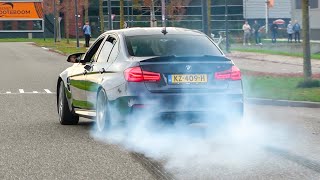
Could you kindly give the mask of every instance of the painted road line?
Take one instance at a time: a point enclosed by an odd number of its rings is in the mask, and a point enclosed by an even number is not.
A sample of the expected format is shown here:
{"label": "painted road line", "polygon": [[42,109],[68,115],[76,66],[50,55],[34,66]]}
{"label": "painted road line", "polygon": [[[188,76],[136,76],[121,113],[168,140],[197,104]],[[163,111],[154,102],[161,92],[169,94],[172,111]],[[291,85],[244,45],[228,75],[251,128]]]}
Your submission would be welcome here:
{"label": "painted road line", "polygon": [[45,92],[49,94],[53,94],[52,93],[49,89],[44,89]]}
{"label": "painted road line", "polygon": [[0,93],[1,95],[8,94],[6,95],[10,94],[14,95],[15,94],[56,94],[56,93],[51,91],[48,89],[44,89],[44,91],[38,91],[34,90],[32,91],[28,91],[28,92],[23,89],[18,89],[18,92],[7,91],[1,92]]}
{"label": "painted road line", "polygon": [[33,92],[29,92],[21,93],[17,92],[17,93],[10,92],[6,92],[4,93],[0,93],[0,95],[55,95],[56,93],[55,92],[49,93],[51,94],[44,92],[36,92],[38,93]]}

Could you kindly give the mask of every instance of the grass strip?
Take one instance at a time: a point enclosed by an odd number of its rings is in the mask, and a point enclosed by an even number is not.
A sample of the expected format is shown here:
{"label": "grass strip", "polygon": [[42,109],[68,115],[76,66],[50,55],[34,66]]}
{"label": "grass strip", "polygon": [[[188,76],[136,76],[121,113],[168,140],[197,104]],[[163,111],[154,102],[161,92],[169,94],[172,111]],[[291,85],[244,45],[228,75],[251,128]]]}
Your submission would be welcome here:
{"label": "grass strip", "polygon": [[243,81],[244,91],[245,97],[260,98],[277,99],[284,100],[303,101],[307,101],[320,102],[320,87],[312,88],[297,88],[298,83],[302,81],[304,78],[296,77],[282,77],[260,76],[253,76],[243,75]]}
{"label": "grass strip", "polygon": [[66,55],[72,54],[78,52],[86,52],[86,49],[81,43],[79,48],[76,47],[76,40],[74,39],[70,39],[68,44],[67,39],[63,39],[59,42],[54,42],[54,39],[52,38],[42,39],[44,38],[35,38],[31,39],[25,38],[6,38],[4,39],[0,39],[0,42],[32,42],[39,46],[48,48]]}
{"label": "grass strip", "polygon": [[52,39],[47,39],[46,41],[39,39],[35,39],[34,43],[39,46],[44,47],[51,48],[49,49],[55,50],[62,53],[67,55],[72,54],[78,52],[86,52],[86,49],[81,43],[79,48],[76,47],[76,43],[75,40],[69,40],[69,44],[66,39],[63,39],[59,42],[54,42],[54,40]]}

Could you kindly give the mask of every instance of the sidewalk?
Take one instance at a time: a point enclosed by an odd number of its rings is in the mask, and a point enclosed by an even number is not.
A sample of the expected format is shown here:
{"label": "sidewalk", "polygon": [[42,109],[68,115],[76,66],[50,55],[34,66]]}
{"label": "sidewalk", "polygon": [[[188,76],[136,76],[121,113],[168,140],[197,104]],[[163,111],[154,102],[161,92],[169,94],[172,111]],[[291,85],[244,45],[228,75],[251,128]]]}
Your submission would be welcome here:
{"label": "sidewalk", "polygon": [[[299,57],[295,57],[279,55],[259,54],[260,53],[244,52],[234,51],[231,53],[226,54],[226,56],[232,59],[237,66],[241,69],[261,72],[272,73],[286,74],[287,73],[303,73],[303,58]],[[312,60],[312,73],[315,74],[320,74],[320,60]]]}

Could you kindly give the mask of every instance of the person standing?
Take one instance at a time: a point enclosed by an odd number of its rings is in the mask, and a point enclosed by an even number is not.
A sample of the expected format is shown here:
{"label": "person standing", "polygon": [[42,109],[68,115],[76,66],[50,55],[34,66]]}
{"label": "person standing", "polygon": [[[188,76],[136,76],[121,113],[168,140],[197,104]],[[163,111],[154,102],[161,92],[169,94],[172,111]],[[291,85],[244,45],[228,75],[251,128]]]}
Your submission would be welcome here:
{"label": "person standing", "polygon": [[261,36],[260,34],[261,28],[260,24],[258,24],[257,20],[254,21],[253,30],[254,32],[256,45],[262,45],[261,40]]}
{"label": "person standing", "polygon": [[294,34],[293,25],[291,23],[293,22],[289,21],[289,24],[287,26],[288,40],[288,44],[289,42],[292,43],[293,35]]}
{"label": "person standing", "polygon": [[300,44],[300,35],[301,27],[297,20],[295,20],[295,24],[293,26],[294,35],[295,43],[297,42],[297,39]]}
{"label": "person standing", "polygon": [[279,28],[277,24],[276,25],[276,21],[273,21],[273,23],[270,28],[272,33],[272,43],[276,43],[278,31],[278,27]]}
{"label": "person standing", "polygon": [[89,44],[91,36],[91,28],[89,24],[89,21],[86,21],[85,25],[83,26],[83,30],[85,37],[85,47],[89,47]]}
{"label": "person standing", "polygon": [[250,24],[249,26],[248,21],[245,21],[245,23],[242,28],[244,32],[244,38],[243,45],[247,45],[245,44],[251,45],[249,41],[251,29]]}
{"label": "person standing", "polygon": [[129,26],[128,22],[124,22],[124,28],[129,28]]}

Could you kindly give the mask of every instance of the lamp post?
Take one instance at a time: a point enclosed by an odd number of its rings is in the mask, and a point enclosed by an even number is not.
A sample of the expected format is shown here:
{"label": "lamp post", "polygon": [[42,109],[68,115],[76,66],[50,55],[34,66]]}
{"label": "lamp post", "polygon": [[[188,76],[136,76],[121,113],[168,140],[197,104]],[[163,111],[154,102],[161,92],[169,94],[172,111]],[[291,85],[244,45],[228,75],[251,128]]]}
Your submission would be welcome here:
{"label": "lamp post", "polygon": [[112,30],[113,29],[112,24],[112,11],[111,4],[111,0],[108,0],[108,24],[109,30]]}
{"label": "lamp post", "polygon": [[266,4],[265,7],[265,22],[266,26],[265,24],[265,30],[267,36],[268,33],[268,27],[269,21],[268,23],[269,13],[269,0],[266,0],[265,3]]}
{"label": "lamp post", "polygon": [[152,27],[156,27],[157,26],[156,23],[155,13],[154,6],[154,0],[151,0],[150,13],[150,26]]}
{"label": "lamp post", "polygon": [[126,1],[127,9],[127,18],[126,19],[127,23],[127,27],[130,27],[130,22],[129,24],[130,20],[129,13],[130,15],[129,10],[130,10],[129,7],[129,0]]}
{"label": "lamp post", "polygon": [[57,41],[60,42],[61,40],[61,25],[62,17],[58,17],[57,33],[56,37],[57,35]]}
{"label": "lamp post", "polygon": [[78,4],[77,0],[73,1],[75,2],[75,26],[76,30],[75,28],[76,35],[77,47],[78,49],[80,45],[79,44],[79,38],[78,23]]}
{"label": "lamp post", "polygon": [[208,21],[208,7],[207,9],[208,1],[206,0],[202,0],[202,20],[203,28],[203,32],[209,36],[212,34],[210,32],[209,34]]}
{"label": "lamp post", "polygon": [[54,23],[53,21],[54,27],[54,42],[56,43],[57,40],[56,35],[56,0],[53,0],[54,15]]}
{"label": "lamp post", "polygon": [[165,29],[166,27],[166,10],[165,3],[166,5],[165,0],[161,0],[161,4],[162,16],[162,25]]}
{"label": "lamp post", "polygon": [[133,6],[133,0],[131,0],[131,26],[129,27],[133,27],[133,16],[134,12],[133,8],[134,4]]}
{"label": "lamp post", "polygon": [[269,5],[270,1],[268,0],[266,0],[266,35],[268,35],[269,27]]}
{"label": "lamp post", "polygon": [[226,40],[226,52],[229,52],[229,34],[228,30],[229,32],[228,21],[228,7],[227,0],[225,0],[225,26]]}

